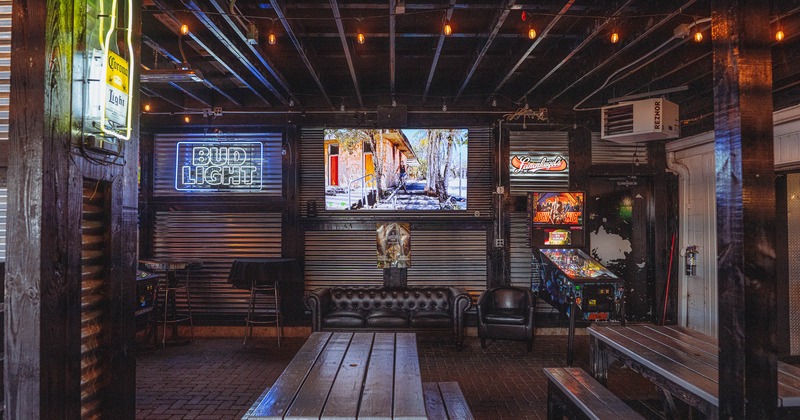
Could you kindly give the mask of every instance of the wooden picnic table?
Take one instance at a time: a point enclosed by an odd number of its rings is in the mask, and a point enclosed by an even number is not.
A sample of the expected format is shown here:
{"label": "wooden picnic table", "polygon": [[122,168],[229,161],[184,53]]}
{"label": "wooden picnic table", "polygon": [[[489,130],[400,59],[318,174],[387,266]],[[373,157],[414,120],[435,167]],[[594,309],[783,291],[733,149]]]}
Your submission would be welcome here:
{"label": "wooden picnic table", "polygon": [[[653,382],[659,389],[669,415],[678,418],[672,397],[676,397],[702,413],[708,418],[718,418],[718,341],[714,338],[687,328],[676,326],[635,325],[621,326],[607,326],[596,324],[587,328],[590,335],[590,363],[592,375],[602,383],[606,383],[609,358],[614,358],[621,361]],[[778,397],[777,406],[782,414],[797,413],[800,406],[800,368],[778,361]]]}
{"label": "wooden picnic table", "polygon": [[349,333],[314,332],[299,351],[264,397],[251,412],[249,419],[318,419],[322,418],[427,419],[420,372],[415,333]]}

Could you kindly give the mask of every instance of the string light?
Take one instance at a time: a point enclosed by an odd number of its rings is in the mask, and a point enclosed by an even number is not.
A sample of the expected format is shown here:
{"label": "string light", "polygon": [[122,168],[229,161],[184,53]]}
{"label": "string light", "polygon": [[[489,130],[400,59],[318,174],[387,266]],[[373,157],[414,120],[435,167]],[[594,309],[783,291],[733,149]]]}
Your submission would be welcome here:
{"label": "string light", "polygon": [[527,19],[527,15],[526,11],[523,10],[521,13],[521,19],[522,21],[526,21]]}
{"label": "string light", "polygon": [[144,105],[144,110],[145,112],[149,112],[151,110],[151,106],[149,103]]}
{"label": "string light", "polygon": [[452,28],[448,19],[445,23],[443,27],[443,32],[445,36],[448,36],[452,34]]}
{"label": "string light", "polygon": [[785,34],[783,30],[779,28],[777,32],[775,34],[775,39],[777,42],[781,42],[785,37]]}
{"label": "string light", "polygon": [[185,123],[189,123],[191,120],[189,116],[187,115],[185,115],[183,119]]}
{"label": "string light", "polygon": [[531,25],[528,30],[528,38],[531,40],[535,39],[537,35],[536,31]]}
{"label": "string light", "polygon": [[365,36],[359,29],[357,36],[357,42],[360,44],[364,44],[365,42]]}
{"label": "string light", "polygon": [[443,100],[442,111],[445,112],[447,111],[446,99],[443,98]]}
{"label": "string light", "polygon": [[613,44],[615,44],[619,42],[619,35],[616,29],[614,29],[610,37],[610,42]]}
{"label": "string light", "polygon": [[703,38],[702,32],[699,30],[697,30],[694,35],[694,41],[698,43],[702,42]]}
{"label": "string light", "polygon": [[180,33],[185,36],[186,35],[189,33],[189,29],[187,24],[182,24],[180,28]]}
{"label": "string light", "polygon": [[270,32],[268,36],[268,43],[271,45],[275,45],[277,41],[277,38],[275,34],[271,32]]}

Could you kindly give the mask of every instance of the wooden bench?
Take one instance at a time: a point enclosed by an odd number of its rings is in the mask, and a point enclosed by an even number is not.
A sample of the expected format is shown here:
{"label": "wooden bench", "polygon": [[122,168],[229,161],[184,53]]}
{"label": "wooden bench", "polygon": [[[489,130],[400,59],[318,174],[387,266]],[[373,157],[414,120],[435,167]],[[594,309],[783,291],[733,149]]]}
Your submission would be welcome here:
{"label": "wooden bench", "polygon": [[240,420],[249,420],[257,407],[268,393],[270,389],[270,387],[266,387],[266,388],[256,400],[248,410],[243,416]]}
{"label": "wooden bench", "polygon": [[427,414],[429,420],[469,420],[474,419],[462,392],[457,382],[423,382],[423,392]]}
{"label": "wooden bench", "polygon": [[548,419],[562,419],[565,414],[572,418],[609,419],[644,419],[636,412],[586,372],[579,368],[545,368],[544,372],[548,379]]}

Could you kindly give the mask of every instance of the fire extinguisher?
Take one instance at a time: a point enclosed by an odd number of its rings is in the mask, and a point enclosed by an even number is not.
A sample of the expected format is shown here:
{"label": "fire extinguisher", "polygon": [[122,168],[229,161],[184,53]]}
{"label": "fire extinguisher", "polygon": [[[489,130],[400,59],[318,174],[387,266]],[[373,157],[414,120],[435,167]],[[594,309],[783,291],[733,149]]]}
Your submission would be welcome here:
{"label": "fire extinguisher", "polygon": [[692,246],[687,246],[685,254],[685,265],[686,275],[691,276],[695,276],[696,274],[698,254],[697,247],[696,245],[690,245]]}

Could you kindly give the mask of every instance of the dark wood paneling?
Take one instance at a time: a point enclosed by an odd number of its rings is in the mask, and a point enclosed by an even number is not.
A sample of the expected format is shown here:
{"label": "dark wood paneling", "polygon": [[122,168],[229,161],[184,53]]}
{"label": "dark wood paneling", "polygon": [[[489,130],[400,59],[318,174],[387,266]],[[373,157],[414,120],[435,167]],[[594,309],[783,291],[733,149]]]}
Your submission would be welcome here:
{"label": "dark wood paneling", "polygon": [[777,400],[776,333],[775,187],[773,140],[771,40],[769,8],[758,2],[742,0],[717,0],[712,3],[714,66],[713,72],[716,170],[719,315],[719,347],[720,418],[773,418]]}

